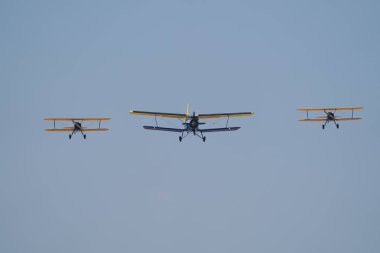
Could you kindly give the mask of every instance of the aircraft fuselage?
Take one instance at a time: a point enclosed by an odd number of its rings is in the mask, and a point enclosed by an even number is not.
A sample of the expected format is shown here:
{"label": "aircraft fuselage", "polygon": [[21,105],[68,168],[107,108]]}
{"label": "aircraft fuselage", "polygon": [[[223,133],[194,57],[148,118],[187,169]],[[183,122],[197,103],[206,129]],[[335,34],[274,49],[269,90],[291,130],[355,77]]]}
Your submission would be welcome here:
{"label": "aircraft fuselage", "polygon": [[74,131],[81,131],[81,123],[77,122],[75,122],[74,125]]}
{"label": "aircraft fuselage", "polygon": [[187,122],[185,123],[186,127],[186,130],[189,132],[193,132],[195,134],[196,131],[198,131],[199,123],[199,119],[196,117],[192,117],[189,122]]}

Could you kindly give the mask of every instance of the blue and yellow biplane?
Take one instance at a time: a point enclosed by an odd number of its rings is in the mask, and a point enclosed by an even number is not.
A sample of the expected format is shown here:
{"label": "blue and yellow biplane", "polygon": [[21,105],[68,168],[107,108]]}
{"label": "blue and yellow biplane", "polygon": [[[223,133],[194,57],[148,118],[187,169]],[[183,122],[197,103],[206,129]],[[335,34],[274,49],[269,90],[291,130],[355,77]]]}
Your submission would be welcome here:
{"label": "blue and yellow biplane", "polygon": [[[181,133],[181,136],[178,137],[180,142],[191,133],[195,136],[197,136],[205,142],[206,140],[204,133],[220,132],[233,131],[240,129],[240,127],[228,127],[229,117],[250,116],[255,114],[252,112],[222,113],[206,114],[196,114],[194,111],[192,115],[189,112],[189,106],[187,106],[186,114],[169,113],[159,112],[137,111],[131,109],[130,114],[144,116],[151,116],[155,117],[156,126],[143,126],[143,128],[149,130],[153,130],[173,132]],[[159,127],[157,121],[157,117],[172,118],[183,120],[182,121],[183,128],[177,128]],[[200,122],[200,120],[205,119],[215,119],[218,118],[227,118],[227,122],[225,127],[219,128],[200,128],[199,126],[207,123],[204,122]]]}

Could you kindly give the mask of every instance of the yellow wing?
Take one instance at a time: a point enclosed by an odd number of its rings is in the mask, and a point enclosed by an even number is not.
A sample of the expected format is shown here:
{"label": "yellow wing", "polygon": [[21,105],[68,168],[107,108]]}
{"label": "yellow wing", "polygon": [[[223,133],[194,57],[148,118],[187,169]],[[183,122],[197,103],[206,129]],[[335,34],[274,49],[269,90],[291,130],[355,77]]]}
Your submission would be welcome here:
{"label": "yellow wing", "polygon": [[296,110],[305,111],[325,111],[342,110],[356,110],[363,109],[363,107],[323,107],[321,108],[299,108]]}
{"label": "yellow wing", "polygon": [[311,119],[300,119],[297,121],[308,122],[324,122],[327,120],[325,119],[318,118],[315,118]]}
{"label": "yellow wing", "polygon": [[[324,118],[314,118],[306,119],[308,118],[300,119],[297,121],[308,122],[324,122],[326,121],[326,117]],[[335,118],[335,121],[342,121],[359,120],[363,118]]]}
{"label": "yellow wing", "polygon": [[335,121],[346,121],[355,120],[359,120],[363,118],[336,118]]}
{"label": "yellow wing", "polygon": [[107,118],[103,117],[104,118],[46,118],[43,120],[52,121],[73,121],[71,120],[78,121],[78,120],[85,121],[100,121],[111,120],[111,118]]}
{"label": "yellow wing", "polygon": [[254,112],[238,112],[236,113],[225,113],[207,114],[199,114],[196,116],[200,119],[216,118],[229,117],[234,117],[249,116],[253,116],[254,114]]}
{"label": "yellow wing", "polygon": [[[46,131],[53,132],[71,132],[75,129],[72,127],[67,127],[63,128],[55,128],[45,129]],[[82,131],[85,132],[94,132],[107,131],[110,129],[104,128],[82,128]]]}
{"label": "yellow wing", "polygon": [[186,119],[187,117],[187,115],[185,114],[167,113],[160,112],[156,112],[138,111],[134,111],[133,110],[129,111],[130,114],[144,116],[157,116],[162,117],[173,118]]}

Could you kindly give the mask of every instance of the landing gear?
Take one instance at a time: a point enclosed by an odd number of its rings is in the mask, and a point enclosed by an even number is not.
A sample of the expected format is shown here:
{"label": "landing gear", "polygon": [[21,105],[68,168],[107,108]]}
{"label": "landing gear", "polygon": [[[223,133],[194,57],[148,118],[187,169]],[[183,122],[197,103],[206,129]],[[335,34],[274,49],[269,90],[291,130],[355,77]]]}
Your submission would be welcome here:
{"label": "landing gear", "polygon": [[322,125],[322,129],[325,129],[325,125]]}
{"label": "landing gear", "polygon": [[339,124],[336,124],[337,129],[339,129]]}
{"label": "landing gear", "polygon": [[186,132],[184,135],[184,130],[181,135],[180,137],[179,135],[179,140],[181,143],[183,139],[188,136],[189,132]]}
{"label": "landing gear", "polygon": [[72,134],[69,134],[69,139],[73,138],[72,137]]}
{"label": "landing gear", "polygon": [[84,139],[86,139],[86,133],[85,135],[81,129],[80,131]]}
{"label": "landing gear", "polygon": [[201,140],[202,138],[203,143],[204,142],[206,141],[206,137],[203,135],[202,131],[198,131],[200,132],[200,136],[197,132],[194,132],[194,135],[198,136]]}

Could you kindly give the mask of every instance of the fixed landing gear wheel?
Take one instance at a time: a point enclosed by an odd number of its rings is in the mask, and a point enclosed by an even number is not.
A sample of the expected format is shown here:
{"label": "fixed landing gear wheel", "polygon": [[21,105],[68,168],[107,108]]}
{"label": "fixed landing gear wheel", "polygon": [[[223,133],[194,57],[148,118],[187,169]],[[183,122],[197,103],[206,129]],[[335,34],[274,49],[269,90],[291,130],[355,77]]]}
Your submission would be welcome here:
{"label": "fixed landing gear wheel", "polygon": [[322,129],[325,129],[325,125],[322,125]]}
{"label": "fixed landing gear wheel", "polygon": [[336,125],[337,129],[339,129],[339,124]]}
{"label": "fixed landing gear wheel", "polygon": [[180,135],[179,137],[179,141],[181,142],[182,141],[182,137]]}
{"label": "fixed landing gear wheel", "polygon": [[206,141],[206,137],[204,137],[202,139],[204,143]]}
{"label": "fixed landing gear wheel", "polygon": [[69,133],[69,139],[73,138],[72,137],[71,133],[70,135]]}
{"label": "fixed landing gear wheel", "polygon": [[84,139],[86,139],[86,134],[83,135]]}

